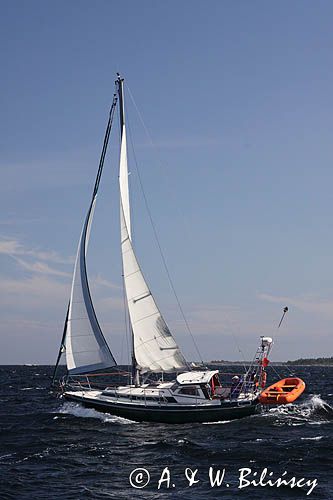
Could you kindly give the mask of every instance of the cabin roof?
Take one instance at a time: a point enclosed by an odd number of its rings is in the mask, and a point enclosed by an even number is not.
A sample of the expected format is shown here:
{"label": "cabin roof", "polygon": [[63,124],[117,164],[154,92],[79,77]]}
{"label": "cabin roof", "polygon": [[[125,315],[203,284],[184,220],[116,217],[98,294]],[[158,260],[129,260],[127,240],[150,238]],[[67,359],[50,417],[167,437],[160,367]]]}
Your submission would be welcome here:
{"label": "cabin roof", "polygon": [[177,376],[177,381],[180,385],[189,384],[195,384],[208,383],[213,376],[218,373],[218,370],[212,370],[208,371],[195,371],[183,373]]}

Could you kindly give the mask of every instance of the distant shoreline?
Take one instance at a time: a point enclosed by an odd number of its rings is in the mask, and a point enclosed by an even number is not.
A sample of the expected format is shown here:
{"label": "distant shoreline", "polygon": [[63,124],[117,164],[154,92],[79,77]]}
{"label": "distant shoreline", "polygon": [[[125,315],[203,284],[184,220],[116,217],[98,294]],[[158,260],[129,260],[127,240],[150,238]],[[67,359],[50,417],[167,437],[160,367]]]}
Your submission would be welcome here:
{"label": "distant shoreline", "polygon": [[[292,361],[271,361],[268,366],[305,366],[309,367],[314,366],[326,367],[331,366],[333,367],[333,357],[328,358],[302,358]],[[213,366],[239,366],[250,365],[254,362],[249,360],[243,361],[214,360],[212,361],[207,361],[203,364]],[[33,367],[54,367],[54,364],[43,364],[21,363],[17,364],[11,363],[2,363],[0,366],[10,366],[14,367],[18,366]],[[194,362],[195,364],[194,368],[200,368],[199,362]],[[118,365],[121,366],[128,366],[126,365]]]}
{"label": "distant shoreline", "polygon": [[[302,358],[295,360],[291,361],[289,360],[285,362],[282,361],[270,362],[270,365],[275,366],[291,366],[289,365],[296,366],[333,366],[333,356],[328,358]],[[238,361],[234,361],[215,360],[207,363],[210,365],[216,366],[233,365],[248,365],[252,363],[252,361],[246,361],[242,362]]]}

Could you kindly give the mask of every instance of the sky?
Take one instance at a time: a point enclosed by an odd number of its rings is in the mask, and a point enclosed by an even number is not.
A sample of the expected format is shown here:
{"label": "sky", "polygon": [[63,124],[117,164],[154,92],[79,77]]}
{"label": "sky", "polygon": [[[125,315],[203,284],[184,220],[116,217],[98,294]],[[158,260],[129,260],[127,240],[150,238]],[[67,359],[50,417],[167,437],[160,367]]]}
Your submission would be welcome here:
{"label": "sky", "polygon": [[[165,318],[188,360],[198,358],[169,284],[140,189],[140,177],[172,281],[203,359],[252,359],[261,334],[274,337],[273,361],[332,355],[333,295],[333,171],[332,167],[333,89],[333,4],[329,0],[281,2],[208,0],[74,1],[0,0],[1,77],[0,82],[0,364],[55,363],[69,296],[76,247],[93,188],[117,70],[125,77],[126,109],[130,131],[129,159],[134,241],[141,265]],[[115,120],[101,185],[88,254],[88,270],[94,304],[105,335],[118,362],[127,362],[119,240],[117,174],[119,126]],[[280,329],[278,324],[285,305],[290,309]]]}

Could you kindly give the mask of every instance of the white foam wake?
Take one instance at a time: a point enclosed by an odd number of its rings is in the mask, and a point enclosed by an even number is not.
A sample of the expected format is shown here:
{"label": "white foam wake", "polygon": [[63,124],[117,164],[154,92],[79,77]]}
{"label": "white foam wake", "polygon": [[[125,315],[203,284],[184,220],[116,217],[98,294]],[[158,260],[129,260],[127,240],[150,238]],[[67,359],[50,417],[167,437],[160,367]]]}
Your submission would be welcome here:
{"label": "white foam wake", "polygon": [[291,417],[297,419],[305,420],[309,420],[318,419],[322,421],[327,421],[332,419],[333,415],[333,408],[318,395],[313,395],[301,404],[290,403],[271,408],[268,410],[268,414],[274,414]]}
{"label": "white foam wake", "polygon": [[92,418],[97,419],[105,423],[129,424],[133,424],[136,422],[121,417],[112,415],[107,413],[103,413],[91,408],[85,408],[79,404],[68,402],[64,402],[56,413],[69,414],[81,418]]}
{"label": "white foam wake", "polygon": [[301,440],[310,440],[317,441],[321,440],[324,436],[317,436],[315,437],[301,437]]}
{"label": "white foam wake", "polygon": [[210,422],[203,422],[203,425],[210,425],[225,424],[232,422],[231,420],[220,420],[222,421]]}

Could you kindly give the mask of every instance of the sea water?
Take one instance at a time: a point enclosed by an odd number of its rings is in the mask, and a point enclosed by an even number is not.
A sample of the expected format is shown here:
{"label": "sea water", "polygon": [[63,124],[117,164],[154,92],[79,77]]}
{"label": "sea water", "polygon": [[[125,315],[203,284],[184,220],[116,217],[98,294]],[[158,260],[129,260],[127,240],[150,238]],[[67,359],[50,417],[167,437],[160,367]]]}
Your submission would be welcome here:
{"label": "sea water", "polygon": [[[298,367],[295,371],[307,384],[307,390],[295,404],[265,409],[262,414],[233,421],[221,421],[216,423],[173,425],[150,423],[138,423],[82,407],[55,397],[49,391],[52,366],[2,366],[0,372],[0,499],[30,500],[49,499],[127,499],[131,498],[154,499],[218,499],[245,498],[252,499],[316,498],[333,499],[333,410],[332,367]],[[288,375],[285,367],[278,368],[281,378]],[[269,382],[276,380],[278,376],[271,370]],[[235,366],[225,367],[225,371],[235,370]]]}

